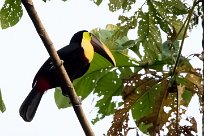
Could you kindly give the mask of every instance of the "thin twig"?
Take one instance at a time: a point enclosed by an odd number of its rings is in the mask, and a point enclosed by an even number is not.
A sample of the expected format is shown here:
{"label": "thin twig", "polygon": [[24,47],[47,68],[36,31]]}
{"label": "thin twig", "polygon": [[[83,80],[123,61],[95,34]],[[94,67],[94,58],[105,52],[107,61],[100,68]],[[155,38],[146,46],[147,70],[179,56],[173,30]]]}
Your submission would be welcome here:
{"label": "thin twig", "polygon": [[[94,136],[94,133],[89,123],[81,106],[79,98],[76,93],[74,89],[73,85],[70,80],[62,63],[54,47],[52,42],[47,33],[36,11],[33,4],[32,0],[22,0],[22,2],[36,29],[40,37],[52,60],[54,65],[58,72],[62,80],[61,87],[63,92],[67,92],[65,93],[68,94],[70,100],[73,106],[75,112],[79,120],[84,131],[87,136]],[[69,132],[67,129],[65,132]]]}
{"label": "thin twig", "polygon": [[192,7],[189,12],[188,16],[186,17],[188,18],[187,21],[186,26],[184,30],[184,33],[182,38],[181,45],[179,49],[179,50],[176,60],[172,73],[172,76],[174,76],[176,71],[177,66],[178,66],[181,54],[181,52],[183,48],[185,37],[190,23],[193,12],[194,9],[197,3],[196,0],[195,0]]}

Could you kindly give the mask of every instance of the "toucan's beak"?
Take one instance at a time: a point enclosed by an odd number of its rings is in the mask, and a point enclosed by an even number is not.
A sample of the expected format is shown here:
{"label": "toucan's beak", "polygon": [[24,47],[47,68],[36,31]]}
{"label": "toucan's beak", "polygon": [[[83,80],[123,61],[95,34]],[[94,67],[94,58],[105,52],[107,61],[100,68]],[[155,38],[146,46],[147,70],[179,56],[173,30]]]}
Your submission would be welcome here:
{"label": "toucan's beak", "polygon": [[92,33],[91,40],[91,44],[93,45],[94,49],[95,53],[96,52],[105,58],[110,62],[111,62],[113,66],[116,66],[116,63],[114,58],[110,50],[104,45],[103,46],[103,42],[102,44]]}

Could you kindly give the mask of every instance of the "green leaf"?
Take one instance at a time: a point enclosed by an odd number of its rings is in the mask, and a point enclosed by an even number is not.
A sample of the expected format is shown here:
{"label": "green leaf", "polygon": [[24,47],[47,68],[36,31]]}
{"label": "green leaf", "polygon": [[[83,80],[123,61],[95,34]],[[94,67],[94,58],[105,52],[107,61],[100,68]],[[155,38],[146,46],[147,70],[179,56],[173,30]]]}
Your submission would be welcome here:
{"label": "green leaf", "polygon": [[109,5],[108,3],[109,9],[110,11],[114,12],[120,9],[123,9],[123,12],[128,11],[131,9],[131,5],[135,3],[137,1],[135,0],[109,0]]}
{"label": "green leaf", "polygon": [[70,107],[71,105],[69,99],[69,97],[66,97],[62,95],[62,93],[61,89],[57,87],[55,90],[54,96],[56,105],[57,105],[58,109]]}
{"label": "green leaf", "polygon": [[82,97],[82,99],[83,99],[87,97],[93,90],[97,81],[103,76],[112,69],[111,63],[107,61],[107,60],[96,53],[95,53],[93,61],[92,61],[89,69],[86,73],[85,75],[78,79],[74,80],[73,85],[74,83],[75,90],[78,92],[76,93]]}
{"label": "green leaf", "polygon": [[137,16],[138,18],[138,12],[136,11],[132,16],[128,17],[124,16],[125,15],[121,15],[118,17],[118,21],[119,20],[121,21],[117,24],[120,28],[120,31],[127,34],[130,29],[135,29],[137,25],[137,20],[138,22],[137,18],[138,20]]}
{"label": "green leaf", "polygon": [[149,8],[150,6],[149,11],[149,13],[153,16],[155,17],[155,22],[157,25],[158,23],[160,27],[164,32],[169,33],[170,29],[169,24],[169,22],[166,18],[167,14],[166,16],[167,12],[166,14],[166,8],[164,8],[164,4],[165,5],[163,2],[159,2],[156,1],[152,2],[148,2]]}
{"label": "green leaf", "polygon": [[[106,116],[114,113],[116,107],[116,103],[112,102],[112,98],[113,96],[117,96],[121,94],[122,87],[123,87],[121,79],[117,77],[117,73],[115,72],[110,72],[106,74],[101,78],[97,82],[96,89],[95,87],[94,94],[98,94],[96,95],[101,99],[97,101],[97,102],[96,106],[94,106],[99,108],[98,114],[97,112],[97,116],[96,120],[99,116],[100,115],[104,115],[98,119],[101,119]],[[94,121],[93,119],[93,123],[95,123]]]}
{"label": "green leaf", "polygon": [[[161,89],[166,87],[166,83],[159,83],[156,79],[149,77],[147,77],[141,80],[141,77],[139,77],[143,75],[136,75],[135,77],[130,79],[130,81],[134,82],[136,85],[136,86],[132,88],[135,88],[135,102],[133,107],[132,108],[132,114],[134,119],[136,120],[137,124],[141,130],[146,130],[142,132],[147,133],[147,125],[148,126],[152,126],[153,120],[151,119],[153,119],[152,115],[158,114],[158,111],[161,105],[159,104],[161,103],[157,103],[159,100],[163,98],[164,93],[165,89]],[[127,89],[129,88],[124,88]],[[146,129],[144,129],[145,127]]]}
{"label": "green leaf", "polygon": [[188,12],[187,8],[184,2],[183,2],[179,0],[170,0],[172,1],[167,1],[163,2],[163,8],[166,8],[166,12],[169,13],[173,13],[173,15],[181,15],[189,13]]}
{"label": "green leaf", "polygon": [[92,0],[98,7],[102,2],[104,0]]}
{"label": "green leaf", "polygon": [[[78,95],[82,96],[82,98],[87,97],[88,94],[97,86],[98,86],[99,81],[105,76],[112,73],[111,71],[115,69],[116,68],[112,68],[112,67],[108,61],[96,53],[94,56],[93,62],[91,64],[89,69],[86,74],[82,77],[76,80],[74,80],[74,85]],[[136,61],[135,63],[134,60],[129,60],[129,57],[118,52],[112,52],[114,57],[116,60],[116,66],[119,67],[128,67],[128,68],[132,66],[141,68],[140,67],[136,65]],[[135,64],[133,64],[134,61]]]}
{"label": "green leaf", "polygon": [[[148,2],[149,8],[149,13],[155,17],[156,18],[156,22],[160,25],[160,27],[164,32],[169,33],[171,29],[170,26],[172,26],[172,21],[177,20],[179,19],[175,16],[178,15],[183,15],[188,13],[187,7],[186,7],[185,3],[184,3],[179,0],[173,0],[171,1],[150,1]],[[174,20],[171,19],[174,18]]]}
{"label": "green leaf", "polygon": [[161,60],[161,44],[162,46],[161,34],[159,30],[159,29],[155,23],[155,18],[154,20],[153,16],[148,13],[139,12],[139,18],[141,18],[140,22],[139,20],[138,33],[138,39],[141,39],[136,41],[139,43],[136,43],[137,46],[141,44],[143,46],[145,55],[144,56],[143,61],[150,63],[153,61],[157,60]]}
{"label": "green leaf", "polygon": [[2,29],[7,29],[5,28],[11,27],[18,23],[22,16],[23,15],[23,11],[21,5],[21,0],[6,0],[1,10],[0,11],[0,22]]}
{"label": "green leaf", "polygon": [[191,91],[185,90],[183,94],[182,95],[183,101],[186,103],[183,103],[187,106],[190,102],[191,98],[192,100],[193,93]]}
{"label": "green leaf", "polygon": [[0,111],[3,113],[6,109],[5,105],[2,98],[1,89],[0,92]]}
{"label": "green leaf", "polygon": [[123,85],[123,81],[124,79],[129,77],[130,76],[134,73],[138,72],[143,67],[138,66],[137,63],[132,60],[127,56],[120,53],[115,52],[114,55],[115,59],[116,57],[117,68],[110,72],[110,71],[105,73],[105,74],[98,79],[95,85],[94,94],[96,94],[101,99],[97,101],[96,108],[100,109],[99,110],[95,119],[93,119],[92,123],[96,123],[98,121],[102,119],[106,116],[114,113],[115,109],[116,109],[118,104],[120,105],[120,103],[114,102],[112,99],[113,96],[120,96],[122,93]]}

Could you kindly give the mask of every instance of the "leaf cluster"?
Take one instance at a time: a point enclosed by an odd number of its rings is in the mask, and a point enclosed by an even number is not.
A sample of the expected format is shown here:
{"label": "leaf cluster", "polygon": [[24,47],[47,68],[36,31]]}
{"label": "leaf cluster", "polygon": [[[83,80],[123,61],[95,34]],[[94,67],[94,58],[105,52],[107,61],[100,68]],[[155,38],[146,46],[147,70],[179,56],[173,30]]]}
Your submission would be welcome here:
{"label": "leaf cluster", "polygon": [[[186,3],[180,0],[166,1],[152,1],[148,0],[143,3],[141,7],[137,9],[131,17],[121,15],[119,18],[120,22],[117,24],[117,28],[112,33],[112,30],[108,40],[126,37],[130,29],[137,31],[137,39],[127,41],[124,50],[132,51],[137,58],[131,58],[129,53],[125,54],[123,53],[124,56],[129,55],[129,60],[133,65],[130,66],[129,74],[125,73],[125,76],[119,76],[128,71],[125,67],[123,72],[118,66],[114,73],[118,76],[113,76],[106,79],[104,83],[108,85],[106,80],[113,81],[117,81],[118,87],[119,88],[117,92],[111,89],[115,94],[110,93],[108,94],[114,96],[122,97],[122,105],[117,103],[121,103],[121,101],[115,102],[115,106],[112,110],[114,114],[113,124],[109,130],[107,135],[120,135],[127,130],[127,112],[131,112],[137,126],[142,132],[154,135],[159,134],[165,125],[168,129],[168,135],[191,134],[190,130],[197,132],[196,123],[195,119],[185,119],[192,123],[192,127],[179,126],[182,114],[184,114],[193,95],[197,94],[201,98],[202,90],[201,85],[202,77],[199,69],[193,68],[189,61],[189,59],[181,55],[179,50],[181,50],[180,41],[187,37],[185,29],[193,28],[184,21],[188,13],[195,8],[195,4],[191,7]],[[122,9],[125,12],[130,11],[133,4],[138,4],[134,0],[130,5],[129,1],[112,1],[110,0],[109,7],[112,12]],[[112,105],[111,101],[103,101],[104,106],[100,105],[98,113],[102,113],[102,115],[98,115],[96,119],[102,118],[106,115],[111,115],[104,112]],[[167,36],[167,40],[163,43],[161,33],[165,32]],[[178,65],[176,65],[176,70],[172,73],[176,61],[178,61]],[[105,100],[106,95],[100,95],[101,100]],[[100,0],[99,1],[95,1],[97,5],[100,5],[102,1]],[[109,44],[114,46],[114,42]],[[94,90],[98,90],[97,88],[93,88]],[[170,110],[165,111],[166,108]],[[120,91],[119,95],[116,94]]]}
{"label": "leaf cluster", "polygon": [[[91,93],[98,97],[95,107],[98,111],[96,116],[92,122],[95,123],[106,116],[114,114],[113,124],[109,130],[107,135],[117,135],[122,132],[126,132],[125,130],[121,132],[121,128],[128,129],[128,126],[124,127],[124,122],[128,120],[129,115],[128,112],[132,112],[133,119],[142,132],[151,134],[155,134],[162,130],[162,127],[170,122],[169,128],[169,133],[178,134],[180,129],[176,129],[178,123],[181,119],[180,114],[184,114],[186,110],[184,109],[178,112],[178,109],[182,109],[183,106],[187,107],[191,99],[194,94],[201,94],[201,76],[200,71],[192,67],[188,59],[182,56],[177,67],[175,76],[171,74],[175,61],[177,54],[178,56],[179,41],[173,42],[170,40],[158,45],[161,53],[160,57],[154,57],[159,55],[156,52],[158,48],[144,48],[145,55],[138,54],[138,51],[133,50],[137,44],[137,40],[129,40],[126,34],[122,35],[118,26],[111,25],[107,25],[106,29],[94,29],[92,32],[104,43],[111,49],[117,63],[117,67],[113,68],[111,67],[109,62],[97,54],[95,54],[94,59],[87,73],[82,77],[74,81],[74,85],[78,95],[79,95],[84,99]],[[59,108],[70,106],[64,100],[59,103],[57,102]],[[153,56],[151,62],[149,57],[144,57],[147,53]],[[165,106],[171,109],[168,113],[164,111]],[[178,116],[170,121],[169,120],[173,114]],[[132,57],[133,55],[140,56],[136,58]],[[171,45],[173,49],[170,49]]]}

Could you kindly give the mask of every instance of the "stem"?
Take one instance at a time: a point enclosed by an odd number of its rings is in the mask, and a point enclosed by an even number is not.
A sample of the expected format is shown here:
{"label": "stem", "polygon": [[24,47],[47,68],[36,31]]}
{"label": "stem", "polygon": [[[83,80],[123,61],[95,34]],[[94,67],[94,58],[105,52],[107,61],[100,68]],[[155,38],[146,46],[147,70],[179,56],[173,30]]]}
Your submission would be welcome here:
{"label": "stem", "polygon": [[181,46],[180,46],[178,54],[176,60],[172,73],[172,76],[174,76],[176,71],[177,66],[178,66],[181,54],[182,49],[184,44],[184,40],[189,26],[193,12],[194,8],[196,5],[197,4],[196,0],[195,0],[191,9],[190,9],[187,19],[188,17],[187,21],[186,28],[185,26],[184,32],[181,43]]}
{"label": "stem", "polygon": [[54,65],[58,72],[62,80],[61,81],[61,85],[62,91],[68,95],[73,106],[74,110],[83,129],[86,135],[87,136],[94,136],[94,133],[88,121],[82,108],[81,103],[74,89],[73,85],[70,80],[69,76],[68,76],[64,67],[57,53],[51,40],[48,35],[34,7],[32,0],[22,0],[22,2],[35,27],[37,32],[40,37],[52,60]]}

